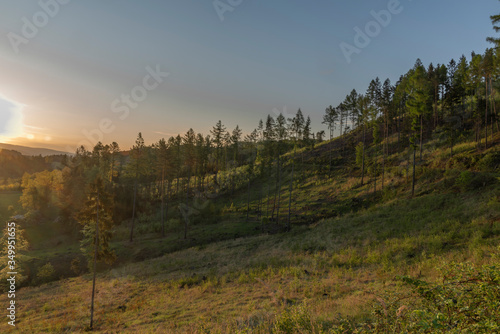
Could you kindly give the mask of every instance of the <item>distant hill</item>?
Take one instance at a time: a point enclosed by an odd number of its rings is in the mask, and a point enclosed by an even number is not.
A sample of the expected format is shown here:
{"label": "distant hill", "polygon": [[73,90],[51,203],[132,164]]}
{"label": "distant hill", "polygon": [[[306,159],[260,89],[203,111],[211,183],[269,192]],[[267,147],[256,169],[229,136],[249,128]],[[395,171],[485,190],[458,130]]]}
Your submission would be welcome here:
{"label": "distant hill", "polygon": [[58,155],[65,154],[72,155],[72,153],[71,153],[60,151],[44,148],[37,148],[15,145],[0,143],[0,149],[3,149],[16,151],[26,156],[39,156],[39,155],[43,156]]}

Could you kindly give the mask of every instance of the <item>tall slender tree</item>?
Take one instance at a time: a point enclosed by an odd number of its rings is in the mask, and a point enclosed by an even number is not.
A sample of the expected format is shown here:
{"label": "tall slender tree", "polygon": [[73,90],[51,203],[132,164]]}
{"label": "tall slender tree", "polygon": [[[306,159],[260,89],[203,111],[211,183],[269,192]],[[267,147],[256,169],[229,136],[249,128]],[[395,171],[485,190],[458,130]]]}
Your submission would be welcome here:
{"label": "tall slender tree", "polygon": [[413,131],[420,131],[420,138],[419,142],[420,146],[420,159],[422,159],[423,143],[423,125],[424,117],[428,114],[429,96],[429,89],[426,71],[421,62],[419,58],[410,72],[409,81],[407,88],[408,98],[407,105],[412,116]]}
{"label": "tall slender tree", "polygon": [[96,288],[96,283],[97,261],[103,261],[109,264],[115,260],[116,256],[109,246],[109,242],[112,236],[113,221],[112,217],[113,207],[113,199],[111,193],[107,190],[102,178],[99,175],[90,185],[85,205],[82,211],[78,215],[78,220],[84,227],[83,231],[84,237],[82,241],[82,249],[87,257],[89,266],[92,262],[93,279],[92,288],[91,305],[90,328],[93,329],[94,315],[94,299]]}
{"label": "tall slender tree", "polygon": [[361,185],[365,184],[364,183],[365,168],[366,134],[366,130],[370,115],[372,112],[372,106],[370,102],[370,98],[365,95],[358,95],[358,105],[360,109],[361,113],[361,118],[360,118],[363,129],[362,143],[361,162],[362,173],[361,180]]}
{"label": "tall slender tree", "polygon": [[[332,140],[338,119],[338,115],[337,110],[330,105],[329,107],[325,109],[325,113],[324,115],[322,124],[326,124],[328,127],[329,131],[329,135],[330,141]],[[329,156],[329,177],[331,177],[332,165],[332,153],[333,149],[332,147],[332,143],[330,143]]]}
{"label": "tall slender tree", "polygon": [[222,150],[224,145],[224,136],[226,132],[226,127],[222,124],[221,120],[219,120],[210,132],[214,146],[215,146],[216,166],[217,170],[221,165],[222,154]]}
{"label": "tall slender tree", "polygon": [[129,174],[133,177],[134,183],[134,189],[132,213],[132,220],[130,232],[130,242],[133,242],[133,237],[136,213],[138,186],[139,181],[142,176],[144,172],[145,166],[145,160],[144,160],[146,152],[145,151],[146,149],[142,133],[139,133],[134,145],[130,151],[130,155],[131,161],[129,165]]}

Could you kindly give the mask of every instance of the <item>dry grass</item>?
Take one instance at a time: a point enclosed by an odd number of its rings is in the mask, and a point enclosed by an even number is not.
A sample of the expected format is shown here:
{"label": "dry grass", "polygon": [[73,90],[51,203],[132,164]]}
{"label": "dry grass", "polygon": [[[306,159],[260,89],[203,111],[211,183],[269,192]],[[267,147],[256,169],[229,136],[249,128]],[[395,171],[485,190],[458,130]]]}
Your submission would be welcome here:
{"label": "dry grass", "polygon": [[[487,232],[490,227],[487,208],[480,205],[483,200],[477,196],[453,198],[445,197],[447,205],[439,203],[439,197],[389,204],[337,219],[323,221],[311,227],[297,228],[289,235],[265,235],[210,244],[202,249],[192,248],[104,272],[98,278],[95,319],[96,333],[203,333],[208,332],[233,333],[247,329],[257,333],[267,333],[272,326],[275,317],[290,308],[307,303],[311,318],[319,323],[333,321],[340,316],[362,320],[369,316],[372,305],[388,291],[399,291],[403,288],[393,277],[407,274],[432,280],[437,278],[436,267],[444,262],[470,260],[479,264],[491,261],[490,256],[499,240],[499,223],[493,223],[491,232],[488,237],[473,232],[479,230]],[[19,320],[17,330],[21,333],[83,333],[88,325],[91,285],[90,275],[48,284],[40,287],[20,289],[17,298]],[[445,210],[444,215],[464,217],[455,221],[445,221],[433,212],[435,204]],[[4,321],[0,326],[0,332],[7,332],[8,326]],[[7,296],[0,295],[0,304],[5,305]],[[476,207],[470,218],[463,214],[471,211],[470,207]],[[399,211],[392,211],[393,205],[398,205]]]}
{"label": "dry grass", "polygon": [[[326,213],[340,218],[321,220],[307,226],[295,226],[289,234],[262,235],[218,242],[170,253],[161,257],[118,267],[98,275],[95,320],[96,333],[235,333],[240,332],[269,333],[277,316],[305,304],[315,326],[327,325],[340,317],[350,317],[362,321],[369,316],[374,303],[382,304],[385,293],[405,290],[395,278],[399,274],[433,280],[438,278],[437,267],[446,262],[469,260],[479,265],[493,261],[491,257],[500,241],[500,221],[496,220],[497,214],[486,204],[499,190],[492,186],[470,193],[455,193],[446,188],[441,194],[424,191],[434,188],[435,184],[420,182],[417,186],[418,197],[410,201],[404,172],[405,152],[390,157],[395,163],[386,175],[386,187],[391,189],[373,196],[372,179],[366,177],[366,185],[361,187],[359,175],[343,174],[327,181],[318,175],[311,175],[295,189],[294,198],[297,212],[312,218],[323,210],[331,210]],[[38,287],[21,289],[17,296],[19,322],[16,329],[21,333],[84,333],[89,321],[91,282],[89,275],[71,279],[63,280]],[[447,150],[443,148],[425,155],[437,168],[445,165]],[[247,195],[234,199],[237,206],[243,206]],[[0,325],[0,332],[8,332],[9,327],[4,320]],[[470,145],[457,145],[457,152],[469,150]],[[354,209],[350,206],[364,201],[370,203]],[[201,236],[214,227],[209,226],[199,230]],[[0,305],[7,304],[6,294],[1,294]],[[286,209],[288,197],[283,195],[281,206]],[[229,228],[232,222],[226,222],[216,228]],[[439,174],[433,182],[440,182],[445,177]],[[142,242],[175,242],[169,239]],[[403,173],[396,171],[399,163]],[[284,181],[283,192],[289,186]],[[326,144],[318,148],[326,150]],[[380,189],[380,177],[376,185]]]}

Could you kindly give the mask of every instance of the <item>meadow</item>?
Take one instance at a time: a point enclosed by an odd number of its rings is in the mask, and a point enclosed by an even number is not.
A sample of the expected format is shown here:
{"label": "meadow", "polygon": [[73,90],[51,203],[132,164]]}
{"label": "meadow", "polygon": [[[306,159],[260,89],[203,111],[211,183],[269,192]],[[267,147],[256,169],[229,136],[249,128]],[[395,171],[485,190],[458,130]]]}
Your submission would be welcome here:
{"label": "meadow", "polygon": [[[418,169],[419,181],[415,197],[411,199],[408,182],[397,161],[405,161],[406,151],[392,156],[383,190],[373,190],[375,180],[367,177],[362,187],[358,176],[347,170],[330,178],[317,172],[305,171],[295,193],[294,216],[301,216],[294,223],[290,232],[270,229],[272,221],[256,218],[260,188],[267,188],[265,179],[251,192],[251,218],[246,222],[247,191],[238,191],[231,201],[222,201],[220,220],[199,220],[190,227],[188,240],[183,238],[183,223],[173,218],[168,221],[166,238],[159,238],[159,215],[140,217],[137,229],[139,237],[132,244],[128,240],[128,224],[116,226],[111,246],[119,257],[111,268],[101,267],[98,278],[94,332],[103,333],[139,332],[192,333],[347,333],[401,331],[418,328],[423,332],[436,332],[444,323],[414,317],[425,305],[408,282],[409,278],[432,284],[442,283],[453,264],[469,263],[477,269],[489,265],[499,265],[500,199],[498,172],[484,167],[481,159],[495,152],[495,147],[477,156],[471,155],[471,144],[459,144],[453,163],[438,142],[430,142],[425,151],[425,162]],[[19,319],[17,330],[22,333],[43,332],[85,332],[88,328],[91,280],[82,261],[76,268],[71,259],[81,257],[73,236],[61,236],[54,232],[61,227],[55,222],[51,229],[34,226],[25,228],[33,250],[30,255],[38,268],[38,285],[22,288],[17,297]],[[42,264],[50,262],[56,270],[40,274]],[[464,167],[464,157],[476,161],[468,169]],[[319,155],[313,153],[304,159],[312,163]],[[72,277],[60,275],[72,266]],[[0,323],[0,331],[8,330],[6,323]],[[1,295],[0,303],[6,303],[6,295]],[[10,201],[15,201],[15,194],[10,194]],[[317,146],[318,153],[325,148]]]}

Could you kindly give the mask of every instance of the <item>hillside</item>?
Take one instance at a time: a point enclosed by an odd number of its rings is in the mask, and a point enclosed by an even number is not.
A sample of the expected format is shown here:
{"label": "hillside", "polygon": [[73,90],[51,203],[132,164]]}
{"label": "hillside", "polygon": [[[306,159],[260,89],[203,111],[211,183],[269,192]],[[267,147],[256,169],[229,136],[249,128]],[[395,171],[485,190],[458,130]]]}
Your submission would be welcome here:
{"label": "hillside", "polygon": [[51,149],[43,148],[26,147],[26,146],[13,145],[4,143],[0,143],[0,149],[10,150],[12,151],[16,151],[26,156],[39,156],[41,155],[42,157],[54,155],[71,155],[74,153],[70,153]]}
{"label": "hillside", "polygon": [[[112,269],[101,268],[97,283],[95,332],[229,333],[244,332],[267,333],[325,332],[344,333],[396,330],[404,324],[413,325],[428,318],[415,319],[412,312],[426,305],[400,277],[404,275],[428,282],[441,282],[450,263],[470,261],[475,267],[499,263],[500,224],[498,134],[487,151],[477,151],[474,142],[464,142],[456,146],[453,158],[445,141],[429,140],[424,148],[423,159],[418,166],[415,196],[411,199],[411,185],[407,173],[408,150],[397,151],[388,157],[383,191],[380,176],[366,176],[363,185],[358,171],[352,168],[353,147],[347,144],[359,135],[354,133],[296,153],[298,180],[294,194],[293,225],[291,232],[283,232],[274,220],[255,220],[261,200],[258,193],[274,184],[273,178],[253,182],[250,193],[251,219],[246,223],[247,190],[242,188],[217,200],[226,214],[215,221],[200,219],[190,227],[188,240],[183,238],[183,223],[171,219],[167,226],[167,238],[159,238],[159,215],[139,220],[135,242],[128,242],[128,225],[116,226],[112,246],[119,258]],[[91,276],[87,274],[54,281],[60,272],[38,277],[39,282],[53,281],[43,285],[23,288],[18,294],[19,332],[84,332],[88,323],[91,286]],[[50,237],[52,230],[34,226],[26,229],[32,245],[32,263],[40,266],[48,261],[58,270],[69,267],[71,258],[79,255],[78,247],[70,237]],[[329,159],[329,149],[333,149],[334,173],[328,178],[325,168]],[[7,325],[1,322],[0,331],[7,331]],[[288,182],[283,182],[283,193],[288,189]],[[286,207],[289,198],[283,198],[282,207]],[[1,295],[0,303],[6,303],[6,295]],[[372,145],[367,154],[378,148]]]}

